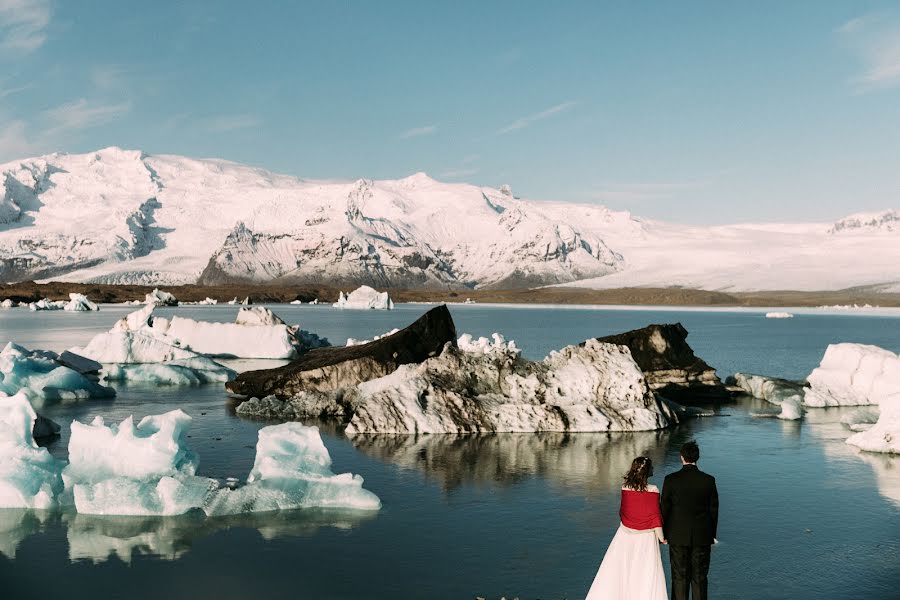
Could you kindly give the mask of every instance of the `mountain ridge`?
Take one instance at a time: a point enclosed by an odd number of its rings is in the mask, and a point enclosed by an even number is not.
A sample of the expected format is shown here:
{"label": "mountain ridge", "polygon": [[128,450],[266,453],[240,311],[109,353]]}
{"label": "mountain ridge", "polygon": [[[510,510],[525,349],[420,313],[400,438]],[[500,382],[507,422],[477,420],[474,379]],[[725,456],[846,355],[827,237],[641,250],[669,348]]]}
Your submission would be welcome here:
{"label": "mountain ridge", "polygon": [[701,227],[644,219],[596,205],[515,198],[508,185],[498,189],[462,183],[442,183],[421,172],[402,179],[340,181],[303,179],[223,160],[157,155],[112,147],[85,154],[53,154],[0,164],[0,282],[49,279],[114,284],[333,283],[394,288],[453,289],[508,289],[560,285],[600,288],[642,286],[680,286],[716,290],[827,289],[896,284],[900,279],[900,219],[896,210],[849,216],[834,223],[721,225]]}

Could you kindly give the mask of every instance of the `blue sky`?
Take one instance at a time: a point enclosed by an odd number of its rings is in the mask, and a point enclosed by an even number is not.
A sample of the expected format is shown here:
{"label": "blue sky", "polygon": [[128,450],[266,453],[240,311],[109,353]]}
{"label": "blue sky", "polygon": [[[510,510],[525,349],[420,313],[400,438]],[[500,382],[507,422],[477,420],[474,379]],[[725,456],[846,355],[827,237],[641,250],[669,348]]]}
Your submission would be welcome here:
{"label": "blue sky", "polygon": [[895,3],[826,1],[762,2],[432,2],[428,1],[216,2],[0,0],[0,162],[53,151],[82,152],[112,145],[158,153],[221,157],[309,178],[395,178],[424,170],[437,179],[498,186],[506,182],[523,197],[600,203],[640,215],[684,222],[830,220],[851,212],[900,207],[900,11]]}

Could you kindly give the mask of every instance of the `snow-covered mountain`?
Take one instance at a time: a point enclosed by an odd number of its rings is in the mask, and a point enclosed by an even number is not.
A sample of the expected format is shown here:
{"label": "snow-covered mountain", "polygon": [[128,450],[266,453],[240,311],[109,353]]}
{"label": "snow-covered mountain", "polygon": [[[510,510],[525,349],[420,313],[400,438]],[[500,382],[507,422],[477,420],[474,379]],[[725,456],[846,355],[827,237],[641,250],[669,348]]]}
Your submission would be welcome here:
{"label": "snow-covered mountain", "polygon": [[400,180],[312,181],[220,160],[194,159],[109,148],[82,155],[54,154],[0,165],[0,281],[47,279],[116,283],[326,282],[343,285],[368,284],[378,287],[484,287],[505,288],[558,284],[603,287],[675,285],[711,289],[833,289],[900,282],[900,222],[897,211],[848,217],[834,224],[765,225],[690,227],[641,219],[597,205],[521,200],[508,190],[438,182],[421,173]]}

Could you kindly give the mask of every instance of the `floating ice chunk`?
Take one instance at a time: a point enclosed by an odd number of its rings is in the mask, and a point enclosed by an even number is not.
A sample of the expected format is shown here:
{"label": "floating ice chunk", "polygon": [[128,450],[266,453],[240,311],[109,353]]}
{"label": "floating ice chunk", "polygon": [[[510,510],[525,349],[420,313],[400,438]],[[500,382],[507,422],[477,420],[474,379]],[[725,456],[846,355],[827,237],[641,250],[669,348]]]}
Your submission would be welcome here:
{"label": "floating ice chunk", "polygon": [[88,299],[85,295],[77,293],[69,293],[70,301],[63,306],[64,310],[69,311],[74,311],[78,312],[83,311],[95,311],[99,310],[99,307]]}
{"label": "floating ice chunk", "polygon": [[781,403],[781,411],[778,415],[778,419],[789,420],[798,420],[802,418],[802,411],[800,399],[795,397],[785,398]]}
{"label": "floating ice chunk", "polygon": [[[319,303],[319,302],[318,298],[316,298],[309,302],[310,305],[318,305]],[[391,306],[393,306],[392,303]]]}
{"label": "floating ice chunk", "polygon": [[67,303],[63,301],[53,301],[46,298],[35,302],[28,303],[28,308],[32,311],[41,311],[62,310]]}
{"label": "floating ice chunk", "polygon": [[897,390],[881,398],[879,408],[879,415],[876,423],[870,427],[853,435],[846,442],[865,451],[874,452],[900,454],[900,387]]}
{"label": "floating ice chunk", "polygon": [[766,318],[775,319],[780,319],[793,318],[794,314],[787,312],[768,312],[765,316]]}
{"label": "floating ice chunk", "polygon": [[0,308],[12,308],[16,306],[16,302],[11,299],[6,299],[1,302],[0,303]]}
{"label": "floating ice chunk", "polygon": [[105,366],[103,371],[106,381],[120,381],[153,383],[161,385],[196,385],[219,382],[223,383],[234,379],[236,372],[205,357],[198,356],[194,358],[179,360],[174,360],[162,363],[140,364],[113,364]]}
{"label": "floating ice chunk", "polygon": [[185,347],[203,355],[245,358],[288,359],[296,357],[295,337],[286,325],[268,325],[248,326],[235,323],[216,323],[194,320],[175,316],[171,320],[166,331],[167,336],[178,341]]}
{"label": "floating ice chunk", "polygon": [[197,353],[173,344],[171,339],[164,335],[158,334],[151,329],[147,328],[135,332],[114,330],[96,336],[83,348],[75,347],[71,349],[72,352],[104,364],[124,363],[130,364],[159,363],[180,360],[188,360],[202,357]]}
{"label": "floating ice chunk", "polygon": [[378,292],[373,288],[364,285],[358,288],[346,296],[341,291],[338,302],[333,304],[334,307],[348,309],[374,309],[389,310],[393,309],[394,305],[387,292]]}
{"label": "floating ice chunk", "polygon": [[785,400],[796,400],[802,403],[804,392],[804,384],[800,382],[745,373],[737,373],[727,382],[736,385],[754,397],[762,399],[774,404],[782,405]]}
{"label": "floating ice chunk", "polygon": [[807,377],[810,387],[805,392],[804,403],[808,406],[816,407],[846,405],[880,405],[887,398],[900,394],[900,358],[897,354],[875,346],[850,343],[830,344],[819,366]]}
{"label": "floating ice chunk", "polygon": [[394,334],[400,331],[399,329],[395,328],[383,334],[374,336],[371,340],[358,340],[354,338],[348,338],[345,345],[348,346],[361,345],[369,343]]}
{"label": "floating ice chunk", "polygon": [[81,373],[58,362],[59,357],[56,353],[45,351],[30,351],[23,347],[9,342],[0,353],[0,392],[10,396],[22,390],[38,409],[48,403],[71,401],[89,398],[109,398],[115,396],[115,390],[101,385]]}
{"label": "floating ice chunk", "polygon": [[235,305],[239,303],[238,298],[234,296],[233,300],[228,301],[227,304],[231,305]]}
{"label": "floating ice chunk", "polygon": [[33,438],[32,433],[36,415],[27,397],[23,392],[10,397],[0,396],[0,508],[24,508],[47,509],[55,507],[55,498],[61,488],[60,471],[61,465],[49,453],[45,448],[38,447]]}
{"label": "floating ice chunk", "polygon": [[236,317],[235,324],[239,325],[260,326],[285,325],[285,322],[268,308],[261,306],[241,306]]}
{"label": "floating ice chunk", "polygon": [[289,303],[292,305],[301,305],[303,304],[302,300],[296,299],[292,301]]}
{"label": "floating ice chunk", "polygon": [[77,512],[85,514],[136,515],[176,515],[201,507],[210,490],[218,487],[214,480],[194,476],[198,461],[197,456],[187,448],[185,433],[192,419],[180,409],[159,415],[147,416],[135,426],[130,416],[118,424],[106,425],[101,417],[96,417],[91,424],[72,423],[69,451],[69,463],[62,471],[65,492],[64,503],[74,503]]}
{"label": "floating ice chunk", "polygon": [[226,515],[250,512],[264,512],[302,508],[343,508],[361,510],[378,510],[381,504],[377,496],[362,487],[363,478],[348,473],[336,475],[331,471],[331,459],[317,428],[294,423],[266,427],[260,430],[255,463],[245,485],[236,489],[223,488],[214,492],[206,506],[207,515]]}
{"label": "floating ice chunk", "polygon": [[178,306],[178,299],[172,294],[155,288],[152,292],[148,293],[145,298],[144,303],[149,305],[160,306]]}

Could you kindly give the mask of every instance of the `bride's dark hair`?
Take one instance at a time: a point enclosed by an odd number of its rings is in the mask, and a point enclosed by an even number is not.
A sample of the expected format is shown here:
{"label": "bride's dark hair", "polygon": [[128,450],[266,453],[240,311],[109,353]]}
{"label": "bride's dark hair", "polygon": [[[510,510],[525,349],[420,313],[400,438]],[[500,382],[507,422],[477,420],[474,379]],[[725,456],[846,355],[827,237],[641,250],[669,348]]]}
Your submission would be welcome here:
{"label": "bride's dark hair", "polygon": [[643,456],[639,456],[633,460],[630,470],[624,475],[624,484],[626,488],[638,491],[646,491],[649,477],[653,475],[653,468],[652,461],[649,457]]}

